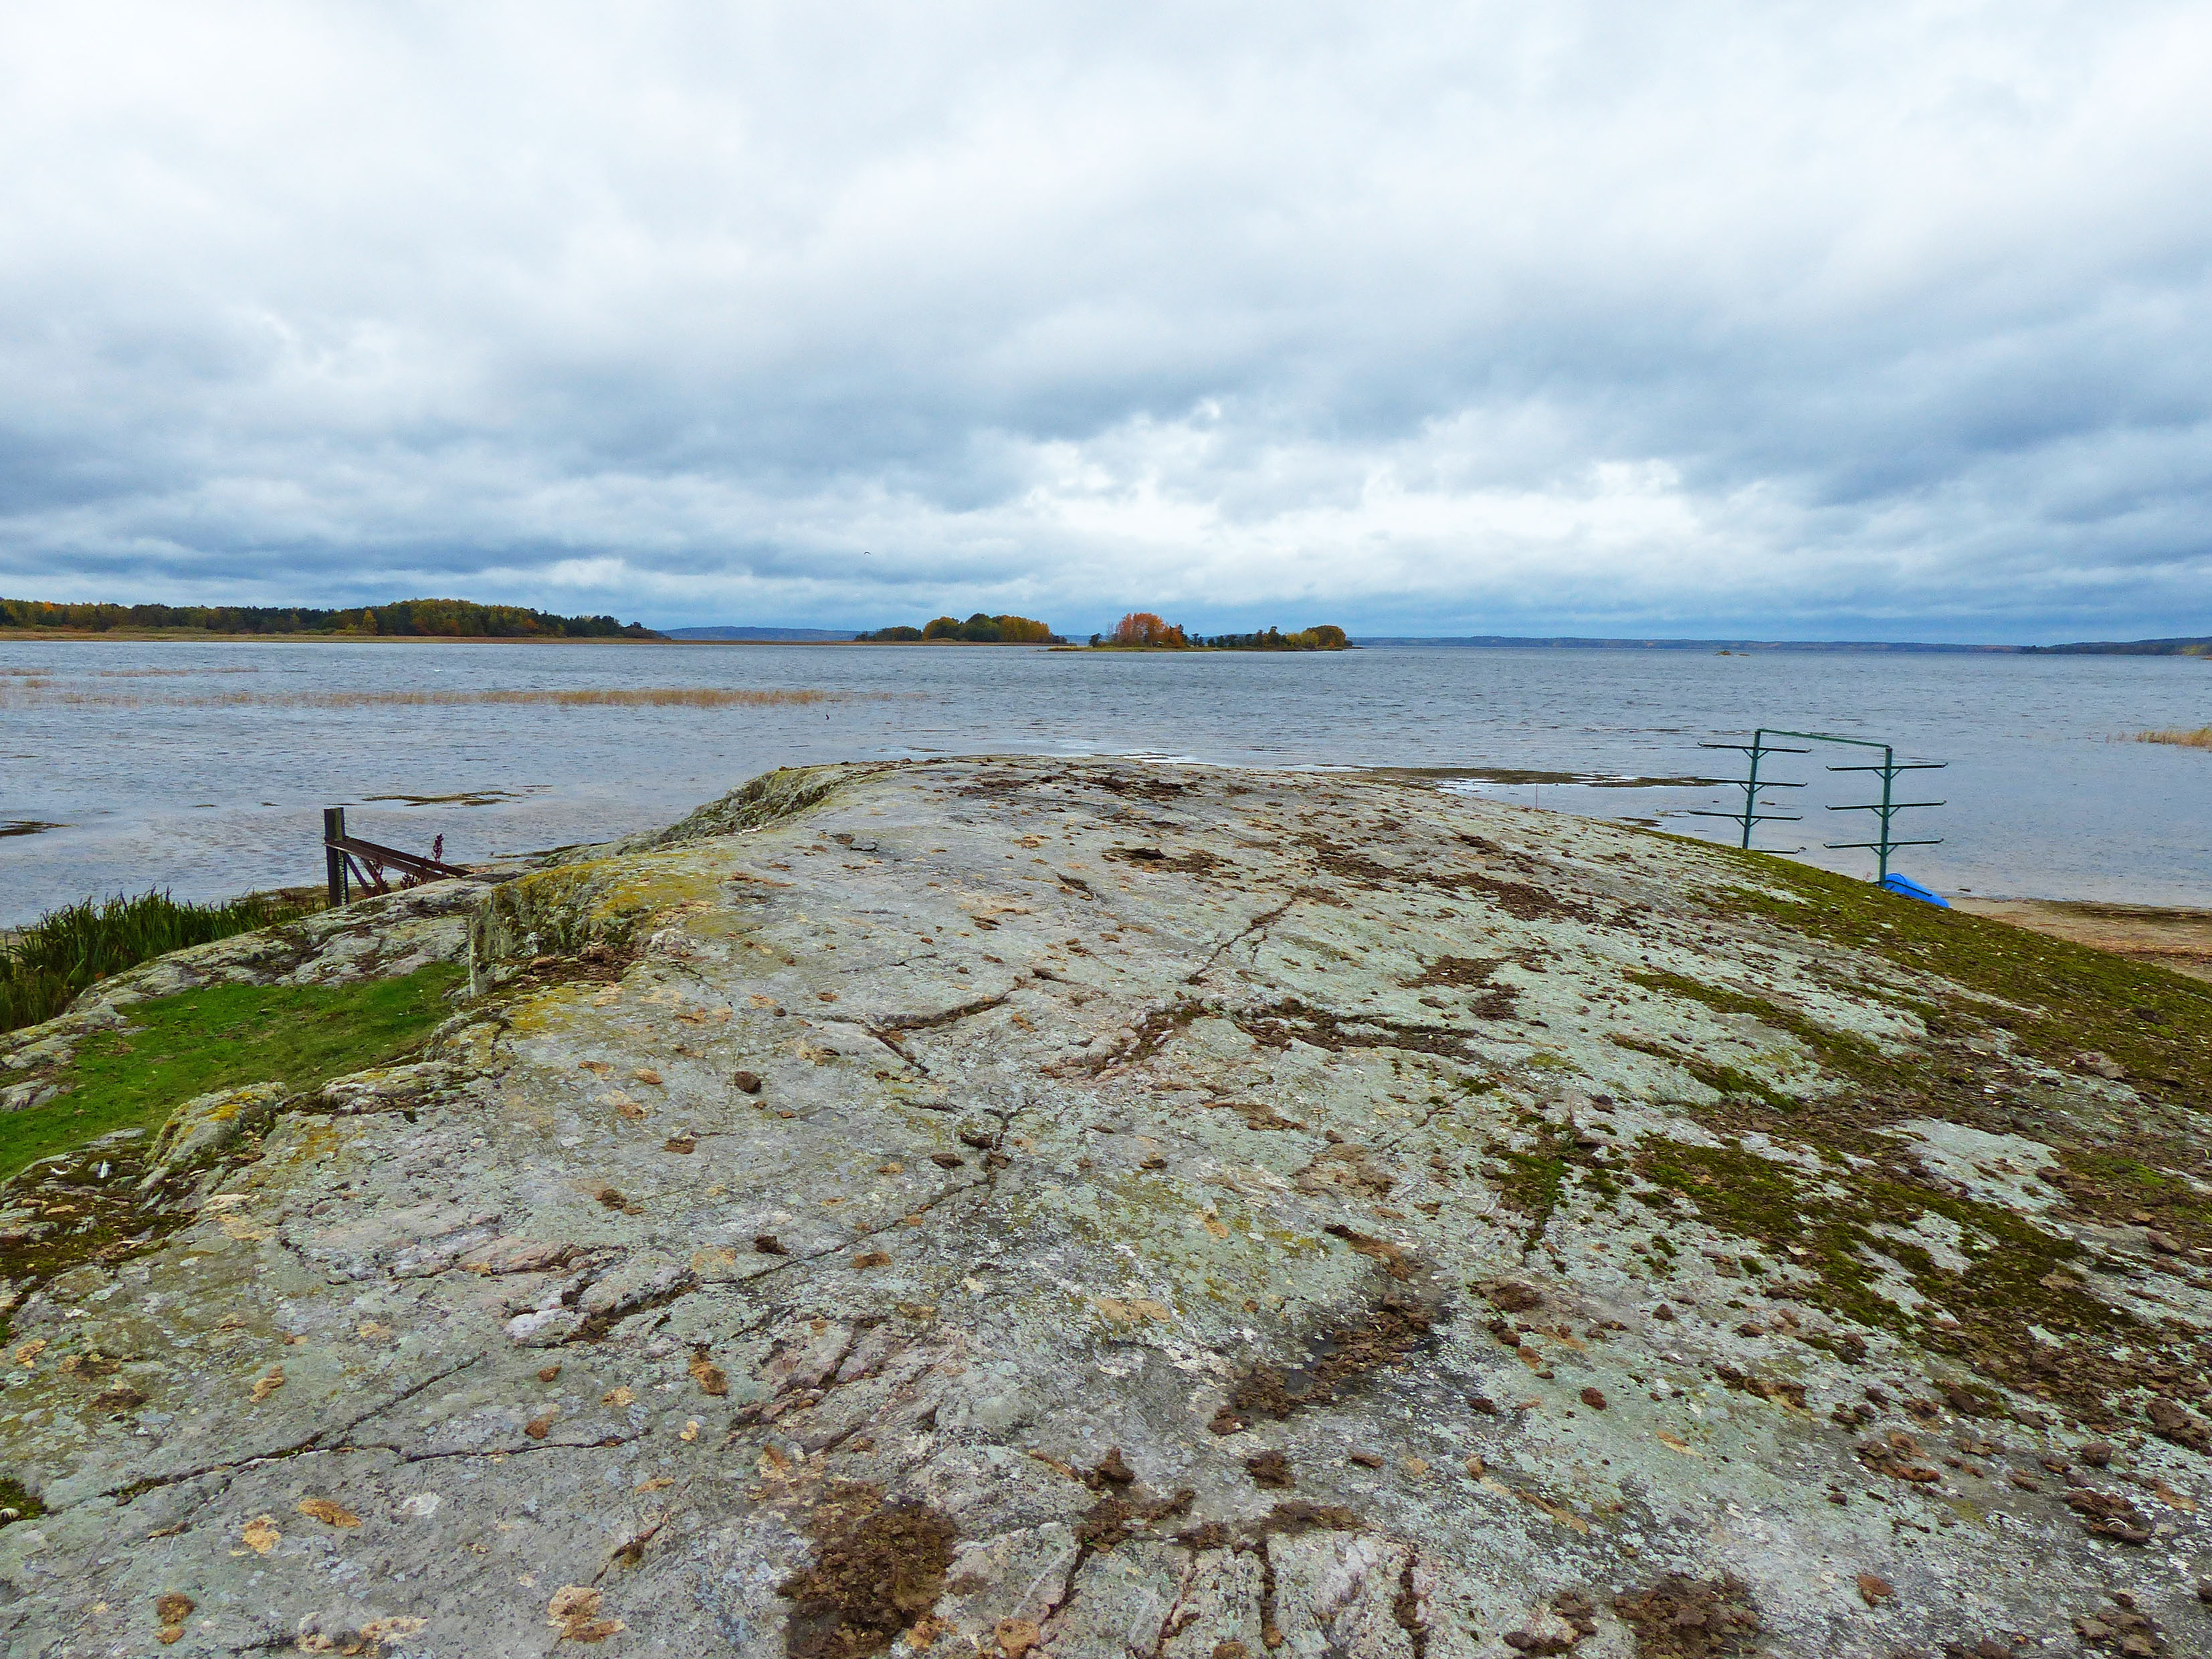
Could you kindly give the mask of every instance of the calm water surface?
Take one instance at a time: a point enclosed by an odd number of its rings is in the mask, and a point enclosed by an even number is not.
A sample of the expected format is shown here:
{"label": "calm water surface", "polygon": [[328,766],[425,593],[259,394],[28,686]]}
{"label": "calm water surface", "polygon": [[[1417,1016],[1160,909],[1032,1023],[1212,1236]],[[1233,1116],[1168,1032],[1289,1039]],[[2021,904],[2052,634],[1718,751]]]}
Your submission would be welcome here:
{"label": "calm water surface", "polygon": [[[1724,775],[1741,758],[1696,747],[1763,723],[1876,738],[1951,766],[1901,780],[1900,794],[1948,803],[1913,817],[1945,843],[1901,854],[1898,866],[1939,890],[2193,905],[2212,903],[2212,753],[2113,740],[2139,728],[2212,724],[2212,663],[2178,659],[1383,648],[1324,655],[1103,655],[933,647],[63,642],[0,642],[0,926],[87,895],[162,885],[191,898],[320,880],[319,809],[343,804],[357,835],[423,851],[442,833],[447,857],[463,861],[655,827],[776,764],[986,751],[1174,757],[1272,768],[1391,766],[1461,771],[1439,786],[1528,805],[1655,823],[1684,833],[1733,840],[1733,827],[1686,813],[1731,804],[1723,791],[1692,784],[1594,782]],[[1821,809],[1869,797],[1866,776],[1822,770],[1843,751],[1772,763],[1777,775],[1811,784],[1778,797],[1806,821],[1771,826],[1766,841],[1837,869],[1868,872],[1868,854],[1820,851],[1820,842],[1863,839],[1867,816]],[[712,708],[386,703],[390,693],[662,688],[816,689],[837,695],[823,704]],[[1480,776],[1516,769],[1586,780],[1532,783]]]}

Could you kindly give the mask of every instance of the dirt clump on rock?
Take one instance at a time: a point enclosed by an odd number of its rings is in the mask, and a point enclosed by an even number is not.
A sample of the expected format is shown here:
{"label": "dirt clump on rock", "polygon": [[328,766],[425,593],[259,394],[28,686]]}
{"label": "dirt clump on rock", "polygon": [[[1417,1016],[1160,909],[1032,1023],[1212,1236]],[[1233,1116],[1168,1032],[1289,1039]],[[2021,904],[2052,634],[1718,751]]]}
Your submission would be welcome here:
{"label": "dirt clump on rock", "polygon": [[1745,1582],[1730,1573],[1717,1580],[1698,1579],[1672,1572],[1640,1591],[1614,1596],[1613,1612],[1636,1632],[1638,1659],[1732,1659],[1753,1654],[1762,1625]]}
{"label": "dirt clump on rock", "polygon": [[1255,1485],[1268,1489],[1285,1490],[1294,1488],[1296,1484],[1294,1474],[1289,1461],[1279,1449],[1267,1449],[1246,1458],[1245,1468]]}
{"label": "dirt clump on rock", "polygon": [[883,1651],[905,1630],[928,1614],[943,1592],[957,1533],[951,1519],[922,1504],[903,1501],[884,1504],[874,1488],[855,1482],[836,1492],[815,1517],[820,1553],[814,1565],[784,1581],[778,1592],[793,1602],[786,1645],[787,1659],[856,1659]]}
{"label": "dirt clump on rock", "polygon": [[1225,1425],[1256,1415],[1284,1419],[1300,1409],[1325,1403],[1373,1370],[1401,1363],[1429,1340],[1435,1316],[1418,1298],[1393,1288],[1384,1292],[1361,1322],[1340,1328],[1314,1344],[1310,1363],[1292,1369],[1257,1366],[1239,1382],[1215,1421],[1216,1432],[1235,1432]]}

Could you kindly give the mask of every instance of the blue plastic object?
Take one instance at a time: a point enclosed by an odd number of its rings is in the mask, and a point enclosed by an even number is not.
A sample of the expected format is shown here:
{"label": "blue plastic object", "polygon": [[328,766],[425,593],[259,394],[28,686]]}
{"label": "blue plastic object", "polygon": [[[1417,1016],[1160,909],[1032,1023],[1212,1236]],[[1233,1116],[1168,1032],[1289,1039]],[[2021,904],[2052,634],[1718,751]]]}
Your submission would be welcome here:
{"label": "blue plastic object", "polygon": [[1887,890],[1939,908],[1948,908],[1948,902],[1938,894],[1899,872],[1891,872],[1880,884]]}

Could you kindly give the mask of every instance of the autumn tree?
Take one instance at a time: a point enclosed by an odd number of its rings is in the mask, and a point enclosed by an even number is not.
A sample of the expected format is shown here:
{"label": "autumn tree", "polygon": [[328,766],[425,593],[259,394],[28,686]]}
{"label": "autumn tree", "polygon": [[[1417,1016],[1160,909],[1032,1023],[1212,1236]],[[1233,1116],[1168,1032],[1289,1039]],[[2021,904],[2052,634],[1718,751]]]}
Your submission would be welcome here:
{"label": "autumn tree", "polygon": [[1145,611],[1127,613],[1116,625],[1109,641],[1115,645],[1180,648],[1187,646],[1188,642],[1182,629],[1167,623],[1157,614]]}

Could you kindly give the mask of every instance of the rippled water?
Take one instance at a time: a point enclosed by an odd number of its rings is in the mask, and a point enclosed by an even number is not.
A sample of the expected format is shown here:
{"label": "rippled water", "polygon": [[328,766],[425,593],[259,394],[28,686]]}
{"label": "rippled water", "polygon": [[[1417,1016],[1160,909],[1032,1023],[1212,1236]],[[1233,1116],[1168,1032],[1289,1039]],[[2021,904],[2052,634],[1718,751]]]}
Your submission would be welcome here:
{"label": "rippled water", "polygon": [[[1740,758],[1695,745],[1761,723],[1874,737],[1953,764],[1910,777],[1911,797],[1948,799],[1917,818],[1946,843],[1900,854],[1899,866],[1941,890],[2199,905],[2212,900],[2212,753],[2113,740],[2142,727],[2212,724],[2212,662],[2176,659],[1389,648],[1321,655],[1090,655],[1004,648],[0,641],[0,925],[90,893],[164,885],[193,898],[320,879],[319,809],[344,804],[356,834],[465,860],[658,826],[769,766],[817,761],[981,751],[1158,756],[1264,767],[1395,767],[1630,779],[1716,776]],[[1441,785],[1531,805],[1658,823],[1680,832],[1732,839],[1733,827],[1682,813],[1729,804],[1723,791],[1676,783],[1619,787],[1471,775]],[[1769,840],[1844,870],[1870,871],[1868,854],[1818,851],[1821,840],[1862,840],[1864,817],[1820,809],[1869,797],[1864,775],[1827,775],[1816,754],[1777,764],[1807,822],[1770,826]],[[823,703],[714,707],[391,702],[404,695],[676,688],[825,690]]]}

